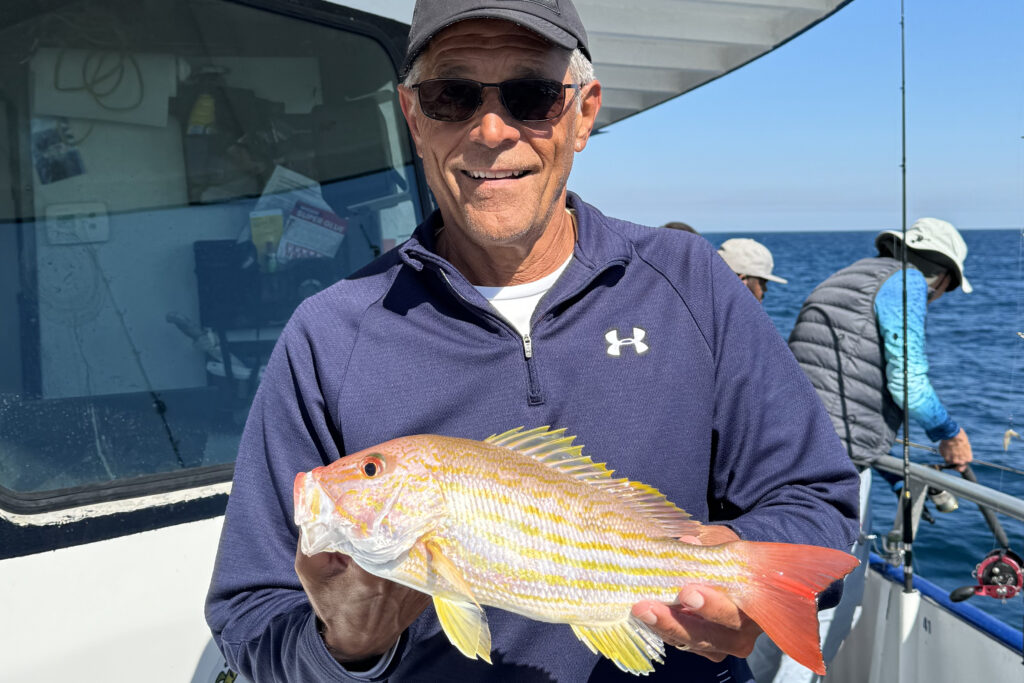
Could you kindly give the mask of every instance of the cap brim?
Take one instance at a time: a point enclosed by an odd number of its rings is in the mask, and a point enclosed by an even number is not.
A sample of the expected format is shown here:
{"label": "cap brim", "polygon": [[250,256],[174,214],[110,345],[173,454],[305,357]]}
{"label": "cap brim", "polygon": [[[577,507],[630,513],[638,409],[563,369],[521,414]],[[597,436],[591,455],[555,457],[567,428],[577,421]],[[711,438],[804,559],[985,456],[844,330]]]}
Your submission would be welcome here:
{"label": "cap brim", "polygon": [[767,280],[773,282],[784,284],[788,284],[788,281],[786,279],[773,275],[763,275],[757,277],[762,277]]}

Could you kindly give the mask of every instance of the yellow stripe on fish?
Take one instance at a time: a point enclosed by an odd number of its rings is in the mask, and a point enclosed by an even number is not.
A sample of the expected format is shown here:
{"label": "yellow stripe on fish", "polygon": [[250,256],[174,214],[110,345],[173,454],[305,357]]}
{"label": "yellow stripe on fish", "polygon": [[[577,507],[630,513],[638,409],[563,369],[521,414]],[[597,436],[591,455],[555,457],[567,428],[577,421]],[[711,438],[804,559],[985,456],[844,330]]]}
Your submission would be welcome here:
{"label": "yellow stripe on fish", "polygon": [[304,553],[335,551],[351,555],[366,571],[430,594],[445,634],[463,654],[489,661],[490,635],[482,605],[492,606],[543,621],[567,623],[588,648],[609,658],[625,671],[647,674],[664,655],[663,642],[645,625],[630,615],[632,604],[647,599],[673,602],[683,584],[700,583],[721,587],[787,654],[820,673],[825,673],[818,644],[816,594],[857,566],[856,558],[837,550],[799,545],[743,542],[707,547],[682,543],[677,537],[696,534],[700,526],[651,486],[619,478],[603,464],[592,462],[563,430],[515,428],[481,441],[431,435],[403,437],[350,455],[295,478],[295,519]]}

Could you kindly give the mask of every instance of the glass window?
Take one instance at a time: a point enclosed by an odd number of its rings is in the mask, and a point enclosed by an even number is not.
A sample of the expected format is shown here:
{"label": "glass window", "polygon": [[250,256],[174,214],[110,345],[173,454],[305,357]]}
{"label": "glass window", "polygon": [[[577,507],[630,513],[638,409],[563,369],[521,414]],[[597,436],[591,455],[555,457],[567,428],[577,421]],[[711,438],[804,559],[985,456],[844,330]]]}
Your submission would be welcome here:
{"label": "glass window", "polygon": [[102,0],[47,4],[41,13],[35,0],[7,1],[0,29],[0,149],[9,163],[0,165],[0,418],[0,488],[16,493],[49,491],[232,462],[254,390],[279,331],[297,304],[406,238],[421,219],[420,196],[407,134],[397,103],[395,66],[383,45],[371,37],[219,0]]}

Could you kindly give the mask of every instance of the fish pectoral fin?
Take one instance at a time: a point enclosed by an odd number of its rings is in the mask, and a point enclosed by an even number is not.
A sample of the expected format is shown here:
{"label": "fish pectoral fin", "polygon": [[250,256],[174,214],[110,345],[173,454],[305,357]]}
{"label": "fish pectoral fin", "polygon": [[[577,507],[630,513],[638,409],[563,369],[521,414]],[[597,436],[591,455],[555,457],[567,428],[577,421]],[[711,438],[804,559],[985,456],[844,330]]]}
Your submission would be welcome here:
{"label": "fish pectoral fin", "polygon": [[485,613],[474,596],[472,588],[446,553],[440,541],[435,538],[424,542],[431,568],[448,582],[456,592],[462,595],[465,599],[457,600],[434,594],[433,601],[438,617],[444,631],[452,643],[466,656],[472,659],[479,658],[490,664],[491,637]]}
{"label": "fish pectoral fin", "polygon": [[652,660],[662,664],[665,653],[663,641],[651,629],[631,615],[627,620],[610,625],[590,626],[571,624],[572,629],[579,639],[584,642],[592,652],[599,653],[613,661],[621,670],[634,674],[646,674],[654,671]]}
{"label": "fish pectoral fin", "polygon": [[432,569],[451,584],[455,591],[464,595],[479,608],[479,604],[474,595],[473,590],[460,571],[444,551],[439,541],[432,539],[424,543]]}
{"label": "fish pectoral fin", "polygon": [[463,654],[471,659],[479,658],[490,664],[491,637],[485,613],[481,607],[468,601],[458,601],[435,595],[433,601],[442,628],[449,639]]}

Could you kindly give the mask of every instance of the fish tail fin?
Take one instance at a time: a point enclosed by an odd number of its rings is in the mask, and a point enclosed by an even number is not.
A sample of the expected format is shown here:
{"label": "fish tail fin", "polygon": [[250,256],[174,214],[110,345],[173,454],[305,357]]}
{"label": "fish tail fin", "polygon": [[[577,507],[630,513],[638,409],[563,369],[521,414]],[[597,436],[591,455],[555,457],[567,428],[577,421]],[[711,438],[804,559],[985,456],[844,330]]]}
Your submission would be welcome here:
{"label": "fish tail fin", "polygon": [[733,551],[744,555],[751,572],[751,584],[736,599],[737,605],[764,630],[780,649],[796,661],[821,675],[825,675],[825,666],[820,648],[817,595],[831,584],[849,574],[859,563],[857,558],[840,550],[808,545],[738,541],[730,545]]}

